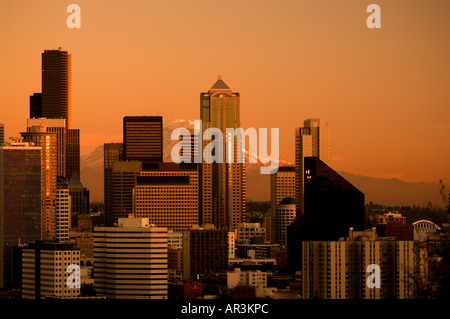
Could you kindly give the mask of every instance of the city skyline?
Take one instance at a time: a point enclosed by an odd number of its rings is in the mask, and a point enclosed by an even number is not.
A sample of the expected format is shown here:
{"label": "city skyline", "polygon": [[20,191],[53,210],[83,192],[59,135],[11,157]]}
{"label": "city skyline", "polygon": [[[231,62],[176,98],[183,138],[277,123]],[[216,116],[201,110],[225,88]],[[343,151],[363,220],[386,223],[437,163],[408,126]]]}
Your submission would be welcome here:
{"label": "city skyline", "polygon": [[[449,94],[446,85],[450,63],[446,58],[449,20],[445,18],[450,6],[449,2],[439,1],[432,7],[422,3],[401,1],[394,3],[378,1],[382,9],[383,27],[379,30],[369,30],[365,24],[365,4],[326,3],[328,10],[322,10],[322,5],[310,3],[287,3],[283,6],[262,1],[256,15],[249,15],[254,6],[234,2],[215,16],[205,18],[209,28],[203,28],[196,18],[206,13],[201,6],[137,3],[134,7],[99,2],[95,4],[81,1],[83,25],[78,31],[65,27],[66,12],[62,7],[30,2],[24,9],[8,2],[1,14],[1,35],[8,47],[2,52],[1,105],[11,105],[0,112],[1,122],[5,124],[6,137],[17,136],[24,126],[22,118],[26,118],[29,96],[40,91],[40,54],[45,50],[61,47],[72,54],[72,122],[81,132],[81,155],[87,155],[103,142],[121,142],[121,120],[126,115],[160,115],[167,119],[198,119],[198,93],[213,83],[218,74],[242,95],[242,127],[280,127],[280,156],[294,162],[295,129],[305,118],[319,118],[333,127],[332,160],[334,169],[372,177],[397,178],[410,182],[447,182],[450,178],[448,167],[450,152]],[[220,50],[212,38],[235,35],[227,50]],[[222,29],[229,15],[235,16],[235,22]],[[198,49],[200,43],[211,48],[213,55]],[[40,40],[38,34],[46,33],[46,40]],[[183,46],[183,54],[176,53],[179,46]],[[169,16],[168,22],[157,16]],[[107,14],[101,14],[104,7],[108,7]],[[263,22],[272,17],[270,25]],[[98,122],[101,117],[108,125]],[[20,70],[14,67],[20,61]],[[37,22],[38,16],[46,20]],[[213,3],[211,10],[220,4]],[[23,41],[13,41],[18,36]],[[127,61],[127,67],[119,61]]]}

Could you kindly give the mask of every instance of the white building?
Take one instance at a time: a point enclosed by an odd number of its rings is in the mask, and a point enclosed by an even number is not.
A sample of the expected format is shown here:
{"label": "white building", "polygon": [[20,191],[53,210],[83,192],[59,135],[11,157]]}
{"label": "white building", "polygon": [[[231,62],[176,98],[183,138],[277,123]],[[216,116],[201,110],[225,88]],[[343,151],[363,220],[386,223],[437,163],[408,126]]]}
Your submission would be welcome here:
{"label": "white building", "polygon": [[235,244],[236,240],[236,236],[235,232],[228,232],[228,259],[234,259],[235,257],[236,246]]}
{"label": "white building", "polygon": [[238,224],[237,233],[237,237],[236,241],[240,243],[250,243],[252,238],[263,238],[264,241],[265,239],[266,231],[264,227],[263,229],[259,223],[247,223],[243,222],[245,223],[240,223]]}
{"label": "white building", "polygon": [[70,238],[69,233],[71,226],[71,197],[69,194],[69,189],[67,179],[58,176],[56,195],[56,238],[59,242],[64,243],[68,243]]}
{"label": "white building", "polygon": [[252,271],[243,271],[239,268],[235,268],[233,272],[227,272],[227,288],[233,288],[237,286],[267,287],[267,272],[261,272],[260,270]]}
{"label": "white building", "polygon": [[118,218],[118,227],[94,227],[94,286],[98,294],[104,294],[107,298],[118,299],[167,299],[168,279],[168,263],[167,228],[157,227],[149,223],[149,218]]}
{"label": "white building", "polygon": [[168,243],[168,247],[172,247],[175,246],[178,248],[182,249],[183,247],[183,233],[181,232],[174,231],[169,229],[168,232],[167,239]]}

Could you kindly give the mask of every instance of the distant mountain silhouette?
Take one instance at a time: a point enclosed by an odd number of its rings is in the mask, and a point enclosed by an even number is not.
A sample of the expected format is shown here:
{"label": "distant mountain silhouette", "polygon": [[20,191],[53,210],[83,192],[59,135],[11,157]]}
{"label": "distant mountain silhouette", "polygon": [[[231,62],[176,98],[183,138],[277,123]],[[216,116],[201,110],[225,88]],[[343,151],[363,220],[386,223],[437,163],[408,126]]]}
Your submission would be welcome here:
{"label": "distant mountain silhouette", "polygon": [[[406,182],[396,178],[390,179],[377,178],[358,175],[346,172],[338,172],[348,181],[365,194],[365,199],[366,203],[373,202],[377,204],[389,205],[408,206],[416,205],[425,206],[430,202],[434,205],[445,206],[439,193],[439,183],[414,183]],[[91,201],[103,201],[103,145],[99,145],[94,151],[87,155],[81,157],[81,180],[84,186],[89,187]],[[260,174],[260,170],[261,164],[247,164],[247,199],[257,201],[270,201],[270,175],[264,175]],[[171,161],[171,149],[179,141],[172,141],[170,137],[173,130],[178,127],[192,127],[192,121],[186,120],[174,120],[164,122],[163,134],[164,152],[164,161]],[[280,158],[280,164],[285,165],[291,163]]]}

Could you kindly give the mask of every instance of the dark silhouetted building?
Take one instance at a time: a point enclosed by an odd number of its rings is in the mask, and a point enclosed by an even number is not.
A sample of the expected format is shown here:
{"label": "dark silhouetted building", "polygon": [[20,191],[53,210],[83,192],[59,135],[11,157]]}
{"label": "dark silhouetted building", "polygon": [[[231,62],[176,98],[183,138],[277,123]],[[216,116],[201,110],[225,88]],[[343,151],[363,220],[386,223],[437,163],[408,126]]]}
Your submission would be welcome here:
{"label": "dark silhouetted building", "polygon": [[119,161],[123,159],[123,143],[105,143],[104,146],[104,204],[105,222],[107,226],[112,226],[112,211],[111,209],[112,205],[112,175],[113,167],[114,163]]}
{"label": "dark silhouetted building", "polygon": [[42,191],[41,168],[43,164],[41,154],[41,147],[35,146],[29,146],[28,143],[15,143],[14,145],[0,146],[0,261],[0,288],[6,287],[12,284],[12,261],[13,247],[20,243],[37,240],[41,239],[41,212],[42,206],[41,195]]}
{"label": "dark silhouetted building", "polygon": [[350,227],[356,230],[364,230],[364,221],[365,213],[364,194],[337,173],[317,157],[304,157],[304,188],[305,192],[304,197],[304,214],[297,214],[296,218],[292,224],[288,227],[288,240],[287,245],[289,270],[293,272],[297,270],[301,270],[302,248],[302,242],[306,240],[323,241],[334,241],[346,236]]}
{"label": "dark silhouetted building", "polygon": [[30,119],[37,118],[41,118],[42,116],[42,93],[34,93],[34,94],[30,96]]}
{"label": "dark silhouetted building", "polygon": [[228,269],[228,231],[225,229],[216,229],[211,225],[204,225],[204,227],[195,227],[189,230],[183,232],[183,279],[197,279],[202,275],[213,273],[226,272]]}
{"label": "dark silhouetted building", "polygon": [[162,116],[125,116],[123,119],[123,148],[124,160],[136,160],[144,162],[163,162],[163,121]]}
{"label": "dark silhouetted building", "polygon": [[59,48],[58,50],[45,50],[42,54],[42,111],[41,116],[48,118],[62,118],[66,119],[67,127],[69,130],[71,127],[71,55]]}
{"label": "dark silhouetted building", "polygon": [[67,133],[66,156],[66,172],[65,176],[70,180],[74,175],[80,176],[80,129],[67,129]]}

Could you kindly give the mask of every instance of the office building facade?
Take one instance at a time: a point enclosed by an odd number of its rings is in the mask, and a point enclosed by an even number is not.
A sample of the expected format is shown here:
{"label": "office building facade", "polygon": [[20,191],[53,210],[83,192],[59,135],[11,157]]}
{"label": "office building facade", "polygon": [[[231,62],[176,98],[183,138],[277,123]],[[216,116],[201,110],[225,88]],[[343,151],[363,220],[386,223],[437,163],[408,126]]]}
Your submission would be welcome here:
{"label": "office building facade", "polygon": [[98,294],[104,295],[108,298],[115,299],[166,299],[168,288],[168,261],[167,228],[157,227],[149,223],[147,218],[118,218],[118,227],[94,227],[94,286]]}
{"label": "office building facade", "polygon": [[124,160],[136,160],[144,162],[163,162],[163,121],[162,116],[125,116],[123,119],[123,150]]}
{"label": "office building facade", "polygon": [[143,163],[141,172],[136,178],[134,189],[134,209],[133,213],[135,217],[144,217],[149,219],[150,223],[157,225],[159,227],[164,227],[177,232],[186,230],[199,223],[199,216],[198,212],[199,202],[198,195],[199,193],[197,163]]}
{"label": "office building facade", "polygon": [[[200,100],[200,117],[202,121],[201,135],[209,128],[219,128],[223,135],[223,154],[222,163],[211,163],[210,154],[203,155],[203,160],[201,170],[201,223],[213,224],[218,228],[225,228],[230,231],[234,231],[238,224],[245,221],[246,185],[245,163],[238,163],[237,158],[237,142],[234,143],[234,153],[233,164],[226,157],[227,150],[226,143],[227,138],[226,133],[227,128],[235,129],[241,127],[240,116],[240,96],[238,92],[233,92],[223,80],[219,78],[208,92],[201,93]],[[201,149],[203,153],[205,148],[212,141],[203,139]]]}
{"label": "office building facade", "polygon": [[35,299],[58,298],[71,299],[79,297],[81,289],[80,284],[80,278],[73,274],[75,267],[80,267],[80,251],[73,244],[38,241],[26,245],[22,250],[22,299]]}
{"label": "office building facade", "polygon": [[41,177],[43,164],[41,154],[42,148],[37,146],[31,146],[27,143],[15,143],[7,145],[0,146],[0,257],[0,288],[7,287],[12,284],[12,248],[22,242],[27,242],[41,239],[42,233],[41,213],[42,207],[41,192],[42,194],[42,182]]}

